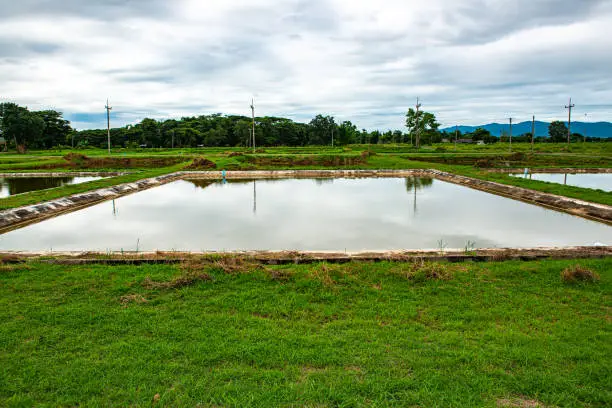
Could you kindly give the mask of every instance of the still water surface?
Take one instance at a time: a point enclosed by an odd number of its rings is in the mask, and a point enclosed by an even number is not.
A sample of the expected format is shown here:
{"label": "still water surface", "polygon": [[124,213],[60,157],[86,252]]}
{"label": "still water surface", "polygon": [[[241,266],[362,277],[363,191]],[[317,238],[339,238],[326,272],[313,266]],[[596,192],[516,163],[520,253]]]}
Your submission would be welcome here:
{"label": "still water surface", "polygon": [[339,179],[319,180],[305,179],[245,181],[225,183],[202,180],[182,180],[97,205],[1,235],[0,249],[21,250],[194,250],[238,250],[251,249],[274,250],[368,250],[437,248],[440,240],[450,248],[464,248],[469,240],[476,247],[520,247],[612,244],[612,227],[550,210],[429,178],[388,178],[384,179]]}
{"label": "still water surface", "polygon": [[568,185],[593,189],[600,189],[604,191],[612,191],[612,173],[590,173],[568,174],[543,173],[525,174],[513,174],[512,176],[535,180]]}
{"label": "still water surface", "polygon": [[87,176],[81,177],[0,177],[0,198],[6,197],[17,194],[58,187],[71,184],[77,184],[95,180],[102,178],[103,177]]}

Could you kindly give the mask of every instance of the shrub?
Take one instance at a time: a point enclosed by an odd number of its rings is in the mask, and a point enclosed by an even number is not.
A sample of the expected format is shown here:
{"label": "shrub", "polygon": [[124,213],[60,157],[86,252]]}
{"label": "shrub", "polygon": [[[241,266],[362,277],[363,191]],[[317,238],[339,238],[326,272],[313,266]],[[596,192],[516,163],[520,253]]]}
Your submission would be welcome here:
{"label": "shrub", "polygon": [[596,273],[590,270],[579,265],[575,265],[575,266],[567,268],[561,272],[561,276],[562,280],[566,283],[577,283],[579,282],[592,283],[596,282],[600,280],[600,276]]}
{"label": "shrub", "polygon": [[200,169],[209,169],[216,168],[216,164],[210,160],[207,159],[202,157],[198,157],[200,158],[195,158],[191,164],[185,168],[190,169],[195,169],[193,170]]}
{"label": "shrub", "polygon": [[483,158],[485,159],[480,159],[475,162],[474,166],[478,168],[489,168],[494,167],[494,161],[490,158]]}
{"label": "shrub", "polygon": [[508,157],[509,160],[514,161],[523,161],[526,159],[526,155],[524,153],[520,152],[515,152]]}

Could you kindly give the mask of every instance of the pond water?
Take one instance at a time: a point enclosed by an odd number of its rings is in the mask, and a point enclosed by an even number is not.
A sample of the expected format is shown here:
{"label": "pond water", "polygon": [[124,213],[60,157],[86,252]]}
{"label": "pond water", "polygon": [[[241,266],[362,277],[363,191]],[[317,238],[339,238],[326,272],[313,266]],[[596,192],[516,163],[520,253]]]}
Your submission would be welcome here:
{"label": "pond water", "polygon": [[440,241],[449,248],[482,247],[520,247],[612,244],[612,227],[566,214],[429,178],[387,178],[383,179],[296,179],[247,181],[223,183],[204,180],[181,180],[87,208],[0,235],[0,249],[9,250],[190,250],[194,251],[211,250],[369,250],[439,248]]}
{"label": "pond water", "polygon": [[511,174],[514,176],[528,179],[548,182],[568,185],[593,189],[599,189],[605,191],[612,191],[612,173],[580,173],[576,174],[535,173],[526,174]]}
{"label": "pond water", "polygon": [[82,177],[0,177],[0,198],[7,197],[12,195],[24,193],[32,191],[40,190],[58,187],[71,184],[77,184],[95,180],[102,178],[103,177],[91,176],[84,176]]}

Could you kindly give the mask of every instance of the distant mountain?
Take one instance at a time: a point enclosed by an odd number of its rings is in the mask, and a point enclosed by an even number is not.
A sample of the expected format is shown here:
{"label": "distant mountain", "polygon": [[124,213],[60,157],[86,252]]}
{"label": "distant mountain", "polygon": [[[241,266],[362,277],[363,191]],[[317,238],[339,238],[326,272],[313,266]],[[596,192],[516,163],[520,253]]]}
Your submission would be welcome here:
{"label": "distant mountain", "polygon": [[[572,122],[571,129],[573,133],[579,133],[585,136],[591,137],[612,138],[612,123],[608,122]],[[458,126],[458,129],[463,133],[473,132],[476,128],[483,128],[489,131],[493,135],[499,137],[501,133],[509,131],[509,124],[490,123],[490,124],[475,126]],[[512,127],[513,135],[517,136],[526,133],[531,133],[532,122],[515,123]],[[545,122],[535,121],[535,131],[536,137],[541,136],[548,136],[548,129],[549,123]],[[449,132],[454,132],[455,126],[443,129]]]}

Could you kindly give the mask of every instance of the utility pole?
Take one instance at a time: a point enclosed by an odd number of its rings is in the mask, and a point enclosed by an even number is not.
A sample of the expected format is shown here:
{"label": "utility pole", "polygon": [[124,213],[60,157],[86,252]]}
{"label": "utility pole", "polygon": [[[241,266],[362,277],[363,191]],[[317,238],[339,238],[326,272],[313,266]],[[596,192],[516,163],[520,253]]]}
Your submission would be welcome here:
{"label": "utility pole", "polygon": [[586,113],[584,114],[585,118],[585,128],[583,138],[583,142],[586,142],[587,132],[587,118],[588,114]]}
{"label": "utility pole", "polygon": [[510,151],[512,151],[512,123],[513,119],[511,118],[509,118],[509,141]]}
{"label": "utility pole", "polygon": [[532,120],[532,128],[531,149],[533,153],[534,146],[535,130],[535,115],[533,115]]}
{"label": "utility pole", "polygon": [[457,145],[458,131],[458,127],[456,124],[455,129],[455,141],[454,146],[455,150],[457,149]]}
{"label": "utility pole", "polygon": [[565,109],[568,109],[568,132],[567,141],[568,145],[570,144],[571,128],[571,112],[573,107],[574,109],[575,105],[573,103],[572,105],[571,96],[569,100],[569,105],[567,105],[566,104]]}
{"label": "utility pole", "polygon": [[334,126],[332,123],[331,136],[331,145],[333,149],[334,146],[334,127],[332,126]]}
{"label": "utility pole", "polygon": [[174,147],[175,131],[173,128],[172,133],[172,139],[171,146],[173,150]]}
{"label": "utility pole", "polygon": [[255,124],[254,103],[254,99],[252,99],[252,103],[250,107],[251,107],[252,113],[252,144],[253,152],[254,154],[256,149],[255,138]]}
{"label": "utility pole", "polygon": [[419,97],[417,97],[416,110],[416,146],[418,150],[420,148],[420,144],[419,125],[419,110],[422,105],[419,102]]}
{"label": "utility pole", "polygon": [[107,128],[108,148],[108,153],[110,156],[111,152],[111,147],[110,128],[110,112],[112,109],[112,108],[109,104],[107,98],[107,104],[106,102],[105,108],[107,112]]}

